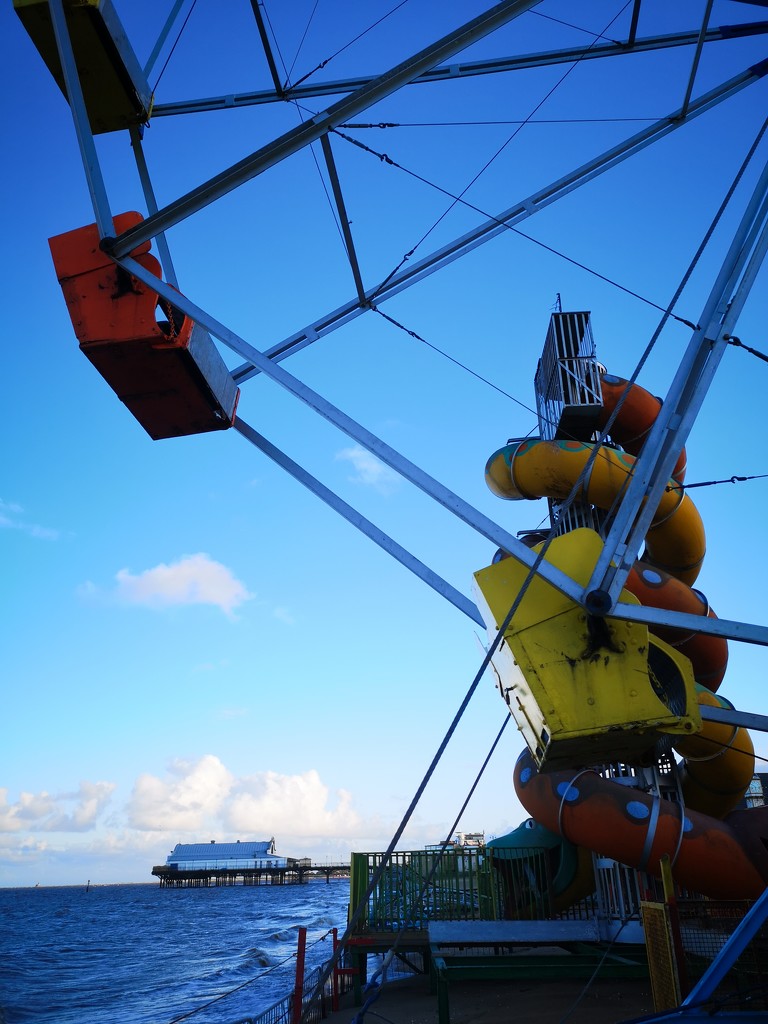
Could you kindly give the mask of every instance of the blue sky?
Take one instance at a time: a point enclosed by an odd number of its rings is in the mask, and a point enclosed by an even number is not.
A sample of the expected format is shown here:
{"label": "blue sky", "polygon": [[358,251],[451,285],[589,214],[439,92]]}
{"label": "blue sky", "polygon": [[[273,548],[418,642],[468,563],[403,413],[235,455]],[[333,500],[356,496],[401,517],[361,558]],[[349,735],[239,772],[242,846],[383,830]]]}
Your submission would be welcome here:
{"label": "blue sky", "polygon": [[[384,849],[482,659],[475,626],[232,432],[152,443],[79,352],[47,248],[48,237],[94,221],[67,105],[7,2],[0,10],[6,156],[2,166],[5,321],[2,363],[6,399],[0,520],[5,587],[0,661],[5,692],[0,772],[0,885],[143,881],[177,841],[275,836],[280,853],[336,860],[355,850]],[[539,525],[546,503],[501,503],[484,487],[484,461],[506,439],[533,431],[533,374],[558,292],[565,308],[591,309],[599,356],[611,372],[629,377],[658,320],[658,309],[520,236],[509,232],[382,306],[385,312],[507,393],[501,393],[371,312],[285,362],[287,369],[511,532]],[[692,54],[686,49],[608,60],[407,88],[355,120],[421,125],[348,132],[449,193],[463,190],[503,146],[466,198],[492,215],[681,104]],[[765,80],[521,225],[523,231],[660,306],[669,300],[766,113]],[[306,150],[168,232],[180,286],[194,301],[262,350],[352,297],[354,286],[315,160]],[[359,446],[268,380],[258,376],[242,388],[240,415],[464,593],[493,553],[491,545],[362,451]],[[333,145],[366,285],[384,278],[415,245],[417,259],[486,218],[475,211],[451,205],[440,190],[336,137]],[[143,142],[159,203],[166,203],[298,123],[294,105],[280,105],[153,120]],[[766,539],[761,523],[768,483],[758,480],[693,492],[708,531],[708,557],[698,583],[722,617],[764,622]],[[271,84],[248,3],[221,5],[199,0],[157,88],[156,102],[267,88]],[[729,350],[689,441],[689,482],[768,472],[764,451],[766,366],[743,351]],[[503,706],[489,677],[481,685],[405,836],[404,848],[443,839],[504,718]],[[267,4],[275,36],[295,82],[396,6],[321,0],[302,45],[313,3]],[[317,78],[382,72],[484,7],[412,0],[334,58]],[[550,0],[461,56],[478,58],[592,43],[596,34],[625,35],[630,8],[599,0],[574,7]],[[510,784],[519,742],[509,728],[460,825],[500,835],[525,817]],[[126,134],[97,141],[113,212],[145,208]],[[732,644],[730,668],[721,692],[741,708],[764,713],[765,650]],[[712,44],[705,51],[693,95],[764,57],[765,37]],[[684,293],[679,314],[697,320],[735,221],[729,213]],[[648,361],[639,383],[664,396],[690,333],[671,323]],[[115,3],[141,62],[146,60],[171,4]],[[644,4],[643,34],[697,27],[704,4]],[[763,270],[737,330],[744,342],[766,350],[766,274]],[[750,5],[715,0],[712,24],[752,19]],[[739,212],[758,171],[751,167],[735,200]],[[333,101],[306,103],[304,117]]]}

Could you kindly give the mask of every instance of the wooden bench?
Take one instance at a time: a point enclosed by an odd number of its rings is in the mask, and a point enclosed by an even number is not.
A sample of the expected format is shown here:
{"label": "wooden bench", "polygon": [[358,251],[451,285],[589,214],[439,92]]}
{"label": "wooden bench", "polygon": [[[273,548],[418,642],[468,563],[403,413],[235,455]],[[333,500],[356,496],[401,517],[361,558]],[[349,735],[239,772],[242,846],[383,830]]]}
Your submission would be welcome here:
{"label": "wooden bench", "polygon": [[642,954],[638,957],[620,955],[601,943],[597,920],[537,920],[533,921],[499,921],[431,922],[428,927],[432,987],[438,994],[438,1024],[450,1024],[449,985],[450,981],[493,981],[519,978],[590,977],[599,965],[601,977],[614,976],[630,977],[647,976],[647,965]]}

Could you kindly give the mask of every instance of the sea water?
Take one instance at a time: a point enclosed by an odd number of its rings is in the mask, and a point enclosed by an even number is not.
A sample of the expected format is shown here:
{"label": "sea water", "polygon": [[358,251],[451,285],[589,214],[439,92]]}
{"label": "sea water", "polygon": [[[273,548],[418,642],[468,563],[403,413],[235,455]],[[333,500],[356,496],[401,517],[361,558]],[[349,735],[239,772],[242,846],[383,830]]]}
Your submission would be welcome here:
{"label": "sea water", "polygon": [[319,965],[332,957],[332,927],[341,935],[346,921],[349,879],[322,879],[299,885],[165,889],[156,884],[0,889],[0,1024],[46,1024],[168,1024],[182,1017],[191,1024],[234,1024],[269,1007],[294,989],[298,927],[307,927],[307,967]]}

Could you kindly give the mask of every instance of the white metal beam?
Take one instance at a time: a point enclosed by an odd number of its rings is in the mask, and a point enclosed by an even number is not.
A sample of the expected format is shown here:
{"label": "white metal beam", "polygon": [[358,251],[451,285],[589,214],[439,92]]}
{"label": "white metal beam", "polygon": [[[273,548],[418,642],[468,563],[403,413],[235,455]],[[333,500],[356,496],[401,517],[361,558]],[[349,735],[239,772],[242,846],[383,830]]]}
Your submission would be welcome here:
{"label": "white metal beam", "polygon": [[119,257],[199,210],[320,138],[327,131],[406,85],[425,71],[477,41],[536,5],[540,0],[504,0],[496,5],[328,108],[166,206],[134,228],[125,232],[111,243],[111,252]]}
{"label": "white metal beam", "polygon": [[339,219],[339,224],[357,293],[358,301],[362,307],[366,305],[366,295],[354,242],[350,227],[350,223],[333,154],[331,142],[327,134],[322,136],[321,143]]}
{"label": "white metal beam", "polygon": [[619,601],[610,611],[610,616],[644,624],[649,626],[657,625],[679,629],[687,634],[698,633],[726,638],[762,646],[768,646],[768,626],[721,618],[712,618],[687,613],[671,611],[649,606],[630,604]]}
{"label": "white metal beam", "polygon": [[115,231],[105,184],[98,158],[68,29],[62,0],[49,0],[51,19],[69,103],[95,217],[100,236],[105,237]]}
{"label": "white metal beam", "polygon": [[[691,102],[685,117],[677,110],[549,184],[424,257],[410,262],[383,285],[367,290],[364,303],[356,297],[264,351],[275,362],[299,351],[354,319],[369,308],[370,301],[383,302],[410,287],[542,210],[606,171],[639,152],[760,79],[768,70],[751,67]],[[239,384],[258,374],[259,369],[250,364],[245,364],[234,371],[233,376]]]}
{"label": "white metal beam", "polygon": [[[410,83],[414,85],[516,71],[608,57],[615,57],[697,44],[699,32],[692,31],[637,38],[630,36],[629,40],[588,47],[573,47],[535,53],[440,65],[425,72]],[[306,82],[285,91],[261,90],[155,104],[152,111],[153,118],[219,110],[228,110],[257,105],[269,104],[288,99],[296,101],[349,93],[373,80],[373,76],[358,77],[318,82]],[[708,28],[703,39],[707,43],[729,40],[741,37],[768,33],[768,22],[762,22]]]}

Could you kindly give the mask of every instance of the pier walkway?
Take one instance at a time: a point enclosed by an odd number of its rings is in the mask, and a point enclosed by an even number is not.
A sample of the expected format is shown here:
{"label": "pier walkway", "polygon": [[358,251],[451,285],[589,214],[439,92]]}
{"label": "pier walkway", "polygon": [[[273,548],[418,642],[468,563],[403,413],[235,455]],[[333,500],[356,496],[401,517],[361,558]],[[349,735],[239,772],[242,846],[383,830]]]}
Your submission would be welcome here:
{"label": "pier walkway", "polygon": [[296,861],[280,866],[275,865],[249,868],[238,867],[234,868],[219,867],[207,869],[181,870],[174,865],[157,865],[152,868],[152,875],[159,879],[161,887],[177,888],[243,885],[247,886],[268,885],[303,884],[313,878],[322,877],[329,883],[332,877],[349,877],[350,863],[323,864],[314,864],[309,861]]}

